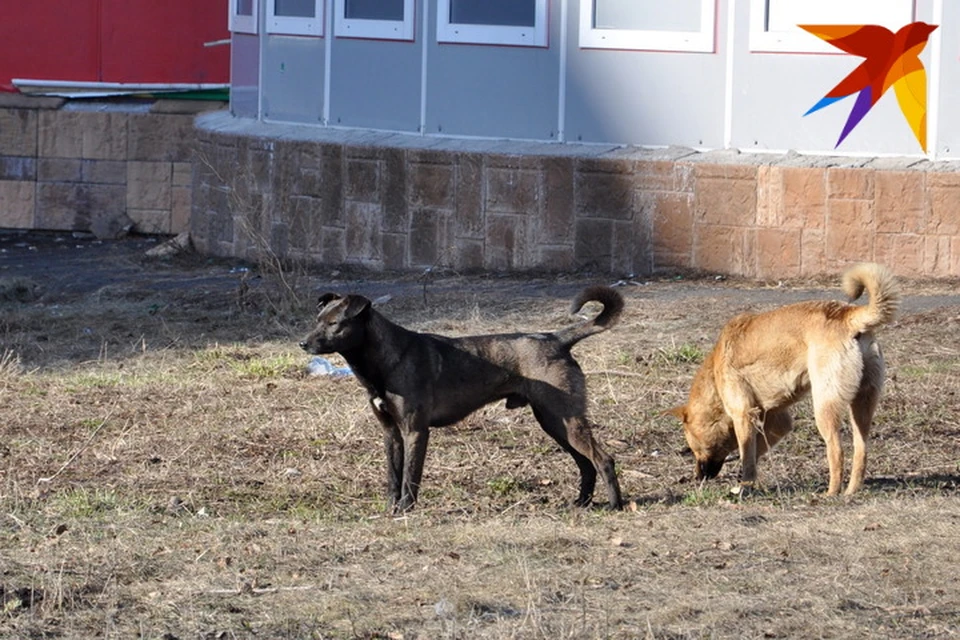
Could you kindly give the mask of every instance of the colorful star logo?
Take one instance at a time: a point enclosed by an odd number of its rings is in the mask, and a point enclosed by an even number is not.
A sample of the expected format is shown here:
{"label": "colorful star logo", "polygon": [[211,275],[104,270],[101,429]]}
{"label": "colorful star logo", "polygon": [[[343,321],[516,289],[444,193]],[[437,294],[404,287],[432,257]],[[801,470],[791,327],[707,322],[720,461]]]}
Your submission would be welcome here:
{"label": "colorful star logo", "polygon": [[926,152],[926,72],[919,55],[936,26],[920,22],[914,22],[903,27],[895,33],[883,27],[875,25],[797,25],[843,51],[866,59],[803,115],[808,115],[853,94],[858,94],[853,107],[837,142],[837,148],[890,87],[894,88],[902,113],[924,152]]}

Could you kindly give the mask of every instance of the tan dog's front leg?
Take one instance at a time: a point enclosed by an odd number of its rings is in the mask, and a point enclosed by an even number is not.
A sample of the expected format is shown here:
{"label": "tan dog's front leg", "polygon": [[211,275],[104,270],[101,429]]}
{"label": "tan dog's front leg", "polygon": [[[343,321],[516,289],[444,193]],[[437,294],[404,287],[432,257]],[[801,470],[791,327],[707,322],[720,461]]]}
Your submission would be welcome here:
{"label": "tan dog's front leg", "polygon": [[759,417],[759,411],[755,408],[745,407],[733,414],[734,427],[739,449],[741,464],[741,471],[740,486],[741,490],[755,488],[757,479],[758,439],[760,422]]}

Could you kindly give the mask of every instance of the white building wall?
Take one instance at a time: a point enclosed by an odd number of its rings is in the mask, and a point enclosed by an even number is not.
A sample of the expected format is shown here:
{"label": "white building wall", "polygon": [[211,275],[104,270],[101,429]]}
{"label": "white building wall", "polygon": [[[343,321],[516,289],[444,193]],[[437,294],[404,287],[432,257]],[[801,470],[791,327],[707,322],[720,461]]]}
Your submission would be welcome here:
{"label": "white building wall", "polygon": [[[330,19],[341,8],[332,0],[317,0],[326,27],[321,34],[277,34],[268,30],[270,2],[258,2],[259,37],[234,33],[233,107],[237,115],[278,121],[414,132],[429,135],[655,146],[685,146],[701,149],[735,148],[743,151],[915,157],[960,159],[960,2],[937,0],[682,0],[676,2],[607,0],[603,15],[612,20],[636,7],[624,30],[591,30],[588,23],[594,0],[526,0],[542,8],[543,35],[523,33],[516,41],[479,43],[468,29],[461,33],[437,22],[447,0],[410,0],[413,26],[401,37],[358,37]],[[840,53],[810,34],[778,30],[799,18],[819,24],[834,21],[888,24],[917,20],[939,25],[920,57],[928,73],[928,154],[923,152],[907,124],[891,89],[836,150],[836,142],[856,98],[852,96],[804,117],[804,113],[863,60],[857,56]]]}

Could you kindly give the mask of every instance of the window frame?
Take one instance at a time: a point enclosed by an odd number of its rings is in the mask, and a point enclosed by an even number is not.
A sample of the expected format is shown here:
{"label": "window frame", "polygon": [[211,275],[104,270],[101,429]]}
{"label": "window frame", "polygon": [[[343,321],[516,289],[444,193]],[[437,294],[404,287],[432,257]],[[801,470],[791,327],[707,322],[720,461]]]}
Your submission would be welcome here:
{"label": "window frame", "polygon": [[324,13],[326,4],[324,0],[313,0],[315,8],[315,16],[311,18],[306,17],[276,16],[276,0],[267,0],[266,17],[266,32],[271,34],[286,35],[298,35],[320,37],[324,36]]}
{"label": "window frame", "polygon": [[533,0],[535,8],[535,24],[530,27],[499,25],[462,24],[450,22],[450,3],[454,0],[438,0],[437,19],[437,43],[513,46],[547,48],[549,44],[549,27],[548,0]]}
{"label": "window frame", "polygon": [[237,6],[240,0],[229,0],[228,5],[228,30],[233,33],[240,33],[255,34],[259,33],[258,26],[259,0],[251,0],[251,6],[252,12],[250,15],[237,13]]}
{"label": "window frame", "polygon": [[346,18],[346,0],[334,0],[334,32],[337,38],[351,38],[384,40],[415,41],[415,0],[403,0],[404,6],[404,17],[402,21]]}
{"label": "window frame", "polygon": [[[767,29],[769,23],[768,14],[770,3],[778,0],[750,0],[749,39],[749,50],[753,53],[823,53],[844,55],[841,51],[819,38],[798,28],[790,31],[771,31]],[[916,0],[897,0],[903,5],[891,9],[889,15],[877,15],[870,20],[859,24],[877,24],[896,29],[916,20]],[[822,18],[810,18],[805,24],[847,24],[829,16]]]}
{"label": "window frame", "polygon": [[580,0],[579,45],[580,49],[608,49],[713,53],[716,49],[716,0],[700,0],[701,27],[700,31],[639,30],[635,29],[599,29],[594,27],[595,0]]}

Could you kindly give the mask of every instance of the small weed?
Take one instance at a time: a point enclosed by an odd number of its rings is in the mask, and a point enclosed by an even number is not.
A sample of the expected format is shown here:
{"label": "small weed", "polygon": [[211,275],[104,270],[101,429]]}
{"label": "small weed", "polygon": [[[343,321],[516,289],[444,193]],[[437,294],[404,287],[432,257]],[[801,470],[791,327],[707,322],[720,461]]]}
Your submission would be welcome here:
{"label": "small weed", "polygon": [[21,365],[19,355],[10,350],[5,350],[0,353],[0,380],[5,379],[12,378],[22,373]]}
{"label": "small weed", "polygon": [[112,372],[95,371],[79,373],[70,380],[69,387],[71,391],[78,391],[82,389],[101,389],[112,388],[120,386],[123,380],[121,374]]}
{"label": "small weed", "polygon": [[95,418],[84,418],[79,421],[78,425],[84,429],[91,430],[99,428],[104,422]]}
{"label": "small weed", "polygon": [[680,502],[685,506],[705,506],[714,505],[719,502],[730,499],[733,496],[728,487],[717,485],[712,486],[699,486],[692,491],[683,496]]}
{"label": "small weed", "polygon": [[520,487],[520,486],[516,479],[506,476],[499,476],[487,482],[488,486],[496,496],[505,496],[516,492]]}
{"label": "small weed", "polygon": [[705,354],[697,345],[686,343],[679,346],[674,344],[669,347],[660,348],[657,353],[666,363],[671,365],[688,364],[695,364],[702,361]]}
{"label": "small weed", "polygon": [[909,378],[924,378],[931,375],[940,374],[949,374],[956,370],[957,365],[956,361],[930,360],[921,364],[911,365],[904,365],[898,368],[898,372],[902,377]]}
{"label": "small weed", "polygon": [[289,355],[283,355],[265,359],[254,358],[244,361],[235,361],[230,364],[231,368],[242,377],[259,380],[282,377],[293,374],[302,369],[302,364]]}
{"label": "small weed", "polygon": [[81,519],[91,518],[104,515],[119,510],[121,502],[118,496],[114,491],[107,489],[74,488],[61,494],[51,501],[51,507],[63,517]]}

